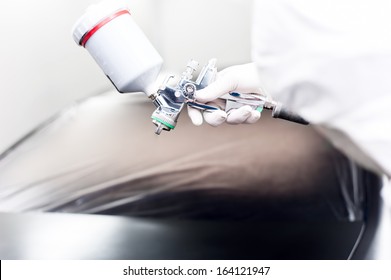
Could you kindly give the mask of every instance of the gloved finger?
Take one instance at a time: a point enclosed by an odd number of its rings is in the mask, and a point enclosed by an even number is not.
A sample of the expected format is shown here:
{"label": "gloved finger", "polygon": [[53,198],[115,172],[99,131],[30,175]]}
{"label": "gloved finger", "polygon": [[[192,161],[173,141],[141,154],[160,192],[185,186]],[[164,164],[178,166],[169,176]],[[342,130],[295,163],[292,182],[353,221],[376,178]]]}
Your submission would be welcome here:
{"label": "gloved finger", "polygon": [[246,122],[246,121],[251,115],[252,109],[250,106],[246,105],[237,109],[233,109],[229,111],[227,118],[227,123],[232,124],[240,124]]}
{"label": "gloved finger", "polygon": [[215,110],[213,111],[205,111],[203,112],[203,116],[206,122],[210,125],[215,127],[220,125],[225,122],[227,118],[227,114],[225,111],[221,110]]}
{"label": "gloved finger", "polygon": [[260,112],[256,110],[252,110],[250,115],[245,122],[247,124],[253,124],[257,122],[260,118],[261,117],[261,113]]}
{"label": "gloved finger", "polygon": [[227,93],[235,90],[235,84],[233,79],[228,79],[228,77],[227,76],[223,76],[210,84],[205,88],[197,91],[195,93],[195,98],[198,102],[205,103],[214,100]]}
{"label": "gloved finger", "polygon": [[203,123],[203,119],[201,111],[200,111],[197,109],[190,107],[192,106],[187,106],[188,112],[188,114],[191,120],[194,125],[199,126]]}

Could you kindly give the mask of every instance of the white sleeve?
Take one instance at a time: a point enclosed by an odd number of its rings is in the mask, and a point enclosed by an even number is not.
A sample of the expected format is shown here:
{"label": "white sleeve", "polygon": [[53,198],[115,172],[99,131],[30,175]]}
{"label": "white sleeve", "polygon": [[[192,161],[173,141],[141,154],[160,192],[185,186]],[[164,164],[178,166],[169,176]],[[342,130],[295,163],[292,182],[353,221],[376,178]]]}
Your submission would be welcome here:
{"label": "white sleeve", "polygon": [[265,87],[276,100],[283,102],[315,125],[339,148],[365,166],[380,173],[386,173],[391,176],[391,38],[388,34],[391,23],[391,1],[381,0],[368,1],[360,0],[333,0],[329,1],[283,0],[256,0],[254,10],[253,45],[253,60],[257,62],[259,73]]}

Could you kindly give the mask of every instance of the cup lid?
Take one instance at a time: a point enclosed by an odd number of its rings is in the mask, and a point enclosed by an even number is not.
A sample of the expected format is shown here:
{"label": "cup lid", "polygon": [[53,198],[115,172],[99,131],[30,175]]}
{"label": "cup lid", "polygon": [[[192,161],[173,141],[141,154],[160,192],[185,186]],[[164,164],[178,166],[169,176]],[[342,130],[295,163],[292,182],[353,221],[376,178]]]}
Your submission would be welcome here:
{"label": "cup lid", "polygon": [[93,5],[92,5],[87,8],[85,12],[77,21],[74,25],[72,29],[72,33],[74,41],[79,45],[85,46],[84,45],[89,38],[85,38],[88,33],[90,38],[94,32],[94,28],[97,29],[117,16],[121,15],[125,13],[130,13],[125,1],[119,0],[105,0]]}

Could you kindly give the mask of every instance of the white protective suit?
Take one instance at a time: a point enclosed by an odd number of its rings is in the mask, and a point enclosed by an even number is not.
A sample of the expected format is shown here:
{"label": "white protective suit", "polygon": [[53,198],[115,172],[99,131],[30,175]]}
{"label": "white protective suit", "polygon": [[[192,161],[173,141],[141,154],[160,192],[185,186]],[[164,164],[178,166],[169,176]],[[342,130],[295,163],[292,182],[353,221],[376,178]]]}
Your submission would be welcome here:
{"label": "white protective suit", "polygon": [[368,1],[364,0],[333,0],[327,1],[293,0],[255,0],[253,36],[253,59],[257,64],[261,80],[266,90],[277,100],[283,102],[312,123],[317,125],[320,132],[351,157],[363,165],[379,173],[391,174],[391,5],[391,1],[383,0]]}

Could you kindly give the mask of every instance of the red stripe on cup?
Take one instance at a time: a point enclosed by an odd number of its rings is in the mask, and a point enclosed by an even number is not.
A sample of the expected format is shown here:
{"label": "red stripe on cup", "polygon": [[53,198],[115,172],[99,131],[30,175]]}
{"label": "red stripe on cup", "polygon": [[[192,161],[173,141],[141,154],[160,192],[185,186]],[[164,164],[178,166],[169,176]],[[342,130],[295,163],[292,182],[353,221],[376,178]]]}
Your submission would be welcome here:
{"label": "red stripe on cup", "polygon": [[104,19],[100,22],[94,27],[83,35],[79,43],[81,46],[85,47],[86,44],[89,39],[102,27],[112,20],[118,17],[119,16],[126,14],[130,14],[131,13],[127,10],[121,10],[111,15]]}

